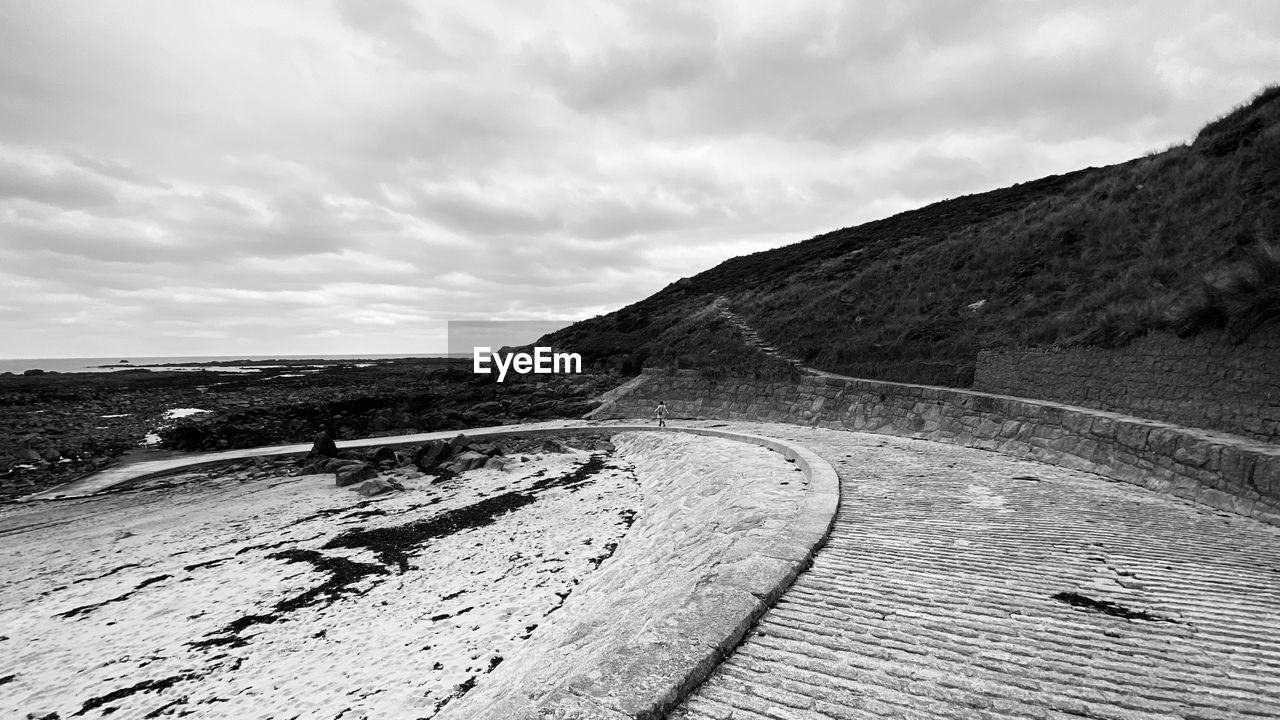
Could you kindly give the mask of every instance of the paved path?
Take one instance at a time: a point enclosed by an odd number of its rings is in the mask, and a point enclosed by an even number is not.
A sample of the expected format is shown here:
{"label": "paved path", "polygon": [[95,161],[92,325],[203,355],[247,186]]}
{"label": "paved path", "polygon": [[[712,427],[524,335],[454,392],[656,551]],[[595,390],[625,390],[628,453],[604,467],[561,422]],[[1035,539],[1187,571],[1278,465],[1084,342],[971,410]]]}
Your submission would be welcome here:
{"label": "paved path", "polygon": [[1095,476],[984,452],[912,440],[790,426],[729,423],[731,429],[801,441],[835,466],[841,479],[841,506],[827,546],[731,657],[670,717],[674,720],[869,718],[1111,718],[1116,720],[1280,718],[1280,529]]}

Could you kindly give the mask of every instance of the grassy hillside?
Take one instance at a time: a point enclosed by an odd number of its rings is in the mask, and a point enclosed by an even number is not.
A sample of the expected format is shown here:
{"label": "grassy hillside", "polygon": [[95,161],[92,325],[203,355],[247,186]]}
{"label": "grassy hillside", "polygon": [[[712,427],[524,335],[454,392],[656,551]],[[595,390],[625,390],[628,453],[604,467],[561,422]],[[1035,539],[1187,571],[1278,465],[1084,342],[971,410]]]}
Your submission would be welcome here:
{"label": "grassy hillside", "polygon": [[969,383],[978,348],[1003,345],[1122,344],[1156,327],[1187,333],[1222,324],[1239,336],[1280,316],[1280,256],[1266,246],[1280,240],[1280,86],[1273,85],[1245,105],[1206,125],[1191,143],[1114,166],[1087,169],[942,202],[772,250],[734,258],[616,312],[580,322],[544,340],[582,352],[586,358],[634,372],[644,364],[693,366],[733,362],[731,353],[709,354],[712,345],[725,343],[724,331],[713,328],[714,316],[698,313],[720,295],[773,346],[818,368],[857,376],[958,385]]}

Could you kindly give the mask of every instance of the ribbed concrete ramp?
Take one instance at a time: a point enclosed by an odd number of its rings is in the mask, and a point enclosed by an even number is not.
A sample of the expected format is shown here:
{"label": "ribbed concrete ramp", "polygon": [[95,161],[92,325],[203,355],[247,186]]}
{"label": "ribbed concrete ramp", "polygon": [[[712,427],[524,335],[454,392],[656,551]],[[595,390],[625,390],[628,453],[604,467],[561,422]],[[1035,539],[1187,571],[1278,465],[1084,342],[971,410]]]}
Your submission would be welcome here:
{"label": "ribbed concrete ramp", "polygon": [[679,719],[924,718],[1104,718],[1120,720],[1280,718],[1280,529],[1095,476],[983,452],[902,439],[774,425],[762,429],[734,422],[734,429],[798,440],[834,464],[842,479],[841,511],[827,547],[731,657],[670,717]]}

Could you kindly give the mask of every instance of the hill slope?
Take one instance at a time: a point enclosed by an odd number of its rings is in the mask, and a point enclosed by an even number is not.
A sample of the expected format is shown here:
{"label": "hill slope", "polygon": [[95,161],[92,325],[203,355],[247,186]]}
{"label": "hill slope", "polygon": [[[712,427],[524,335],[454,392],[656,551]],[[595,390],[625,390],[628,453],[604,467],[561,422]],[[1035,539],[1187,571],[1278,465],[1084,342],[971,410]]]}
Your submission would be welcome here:
{"label": "hill slope", "polygon": [[[737,374],[786,372],[765,358],[734,357],[734,330],[707,309],[719,299],[773,347],[816,368],[857,376],[964,386],[970,382],[977,349],[1008,344],[1121,344],[1155,327],[1191,333],[1208,324],[1226,324],[1241,332],[1280,313],[1280,300],[1271,295],[1272,309],[1234,308],[1229,293],[1280,292],[1280,256],[1265,254],[1265,242],[1276,242],[1280,225],[1280,86],[1269,87],[1244,106],[1203,127],[1193,143],[1113,166],[1087,169],[948,200],[776,249],[732,259],[615,312],[577,323],[541,341],[580,352],[589,360],[636,372],[642,365],[708,367]],[[1255,269],[1242,269],[1253,254]]]}

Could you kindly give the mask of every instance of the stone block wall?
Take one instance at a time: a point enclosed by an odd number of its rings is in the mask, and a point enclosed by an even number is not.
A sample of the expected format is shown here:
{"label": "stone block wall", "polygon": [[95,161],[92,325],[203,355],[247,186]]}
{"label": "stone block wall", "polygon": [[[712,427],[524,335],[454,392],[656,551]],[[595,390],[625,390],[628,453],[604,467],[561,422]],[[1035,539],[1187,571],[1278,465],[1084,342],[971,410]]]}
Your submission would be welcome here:
{"label": "stone block wall", "polygon": [[648,371],[629,393],[614,398],[591,414],[593,418],[649,418],[659,399],[666,402],[674,418],[700,418],[795,423],[916,438],[985,449],[1087,471],[1280,525],[1280,447],[1238,438],[1218,436],[1162,422],[1055,403],[963,390],[856,379],[809,377],[793,383],[704,378],[695,371]]}
{"label": "stone block wall", "polygon": [[1245,343],[1233,344],[1220,332],[1205,333],[1186,339],[1156,332],[1120,349],[1086,348],[1032,348],[983,351],[978,355],[973,388],[978,391],[1043,399],[1168,421],[1176,424],[1218,430],[1280,445],[1280,330],[1253,334]]}

